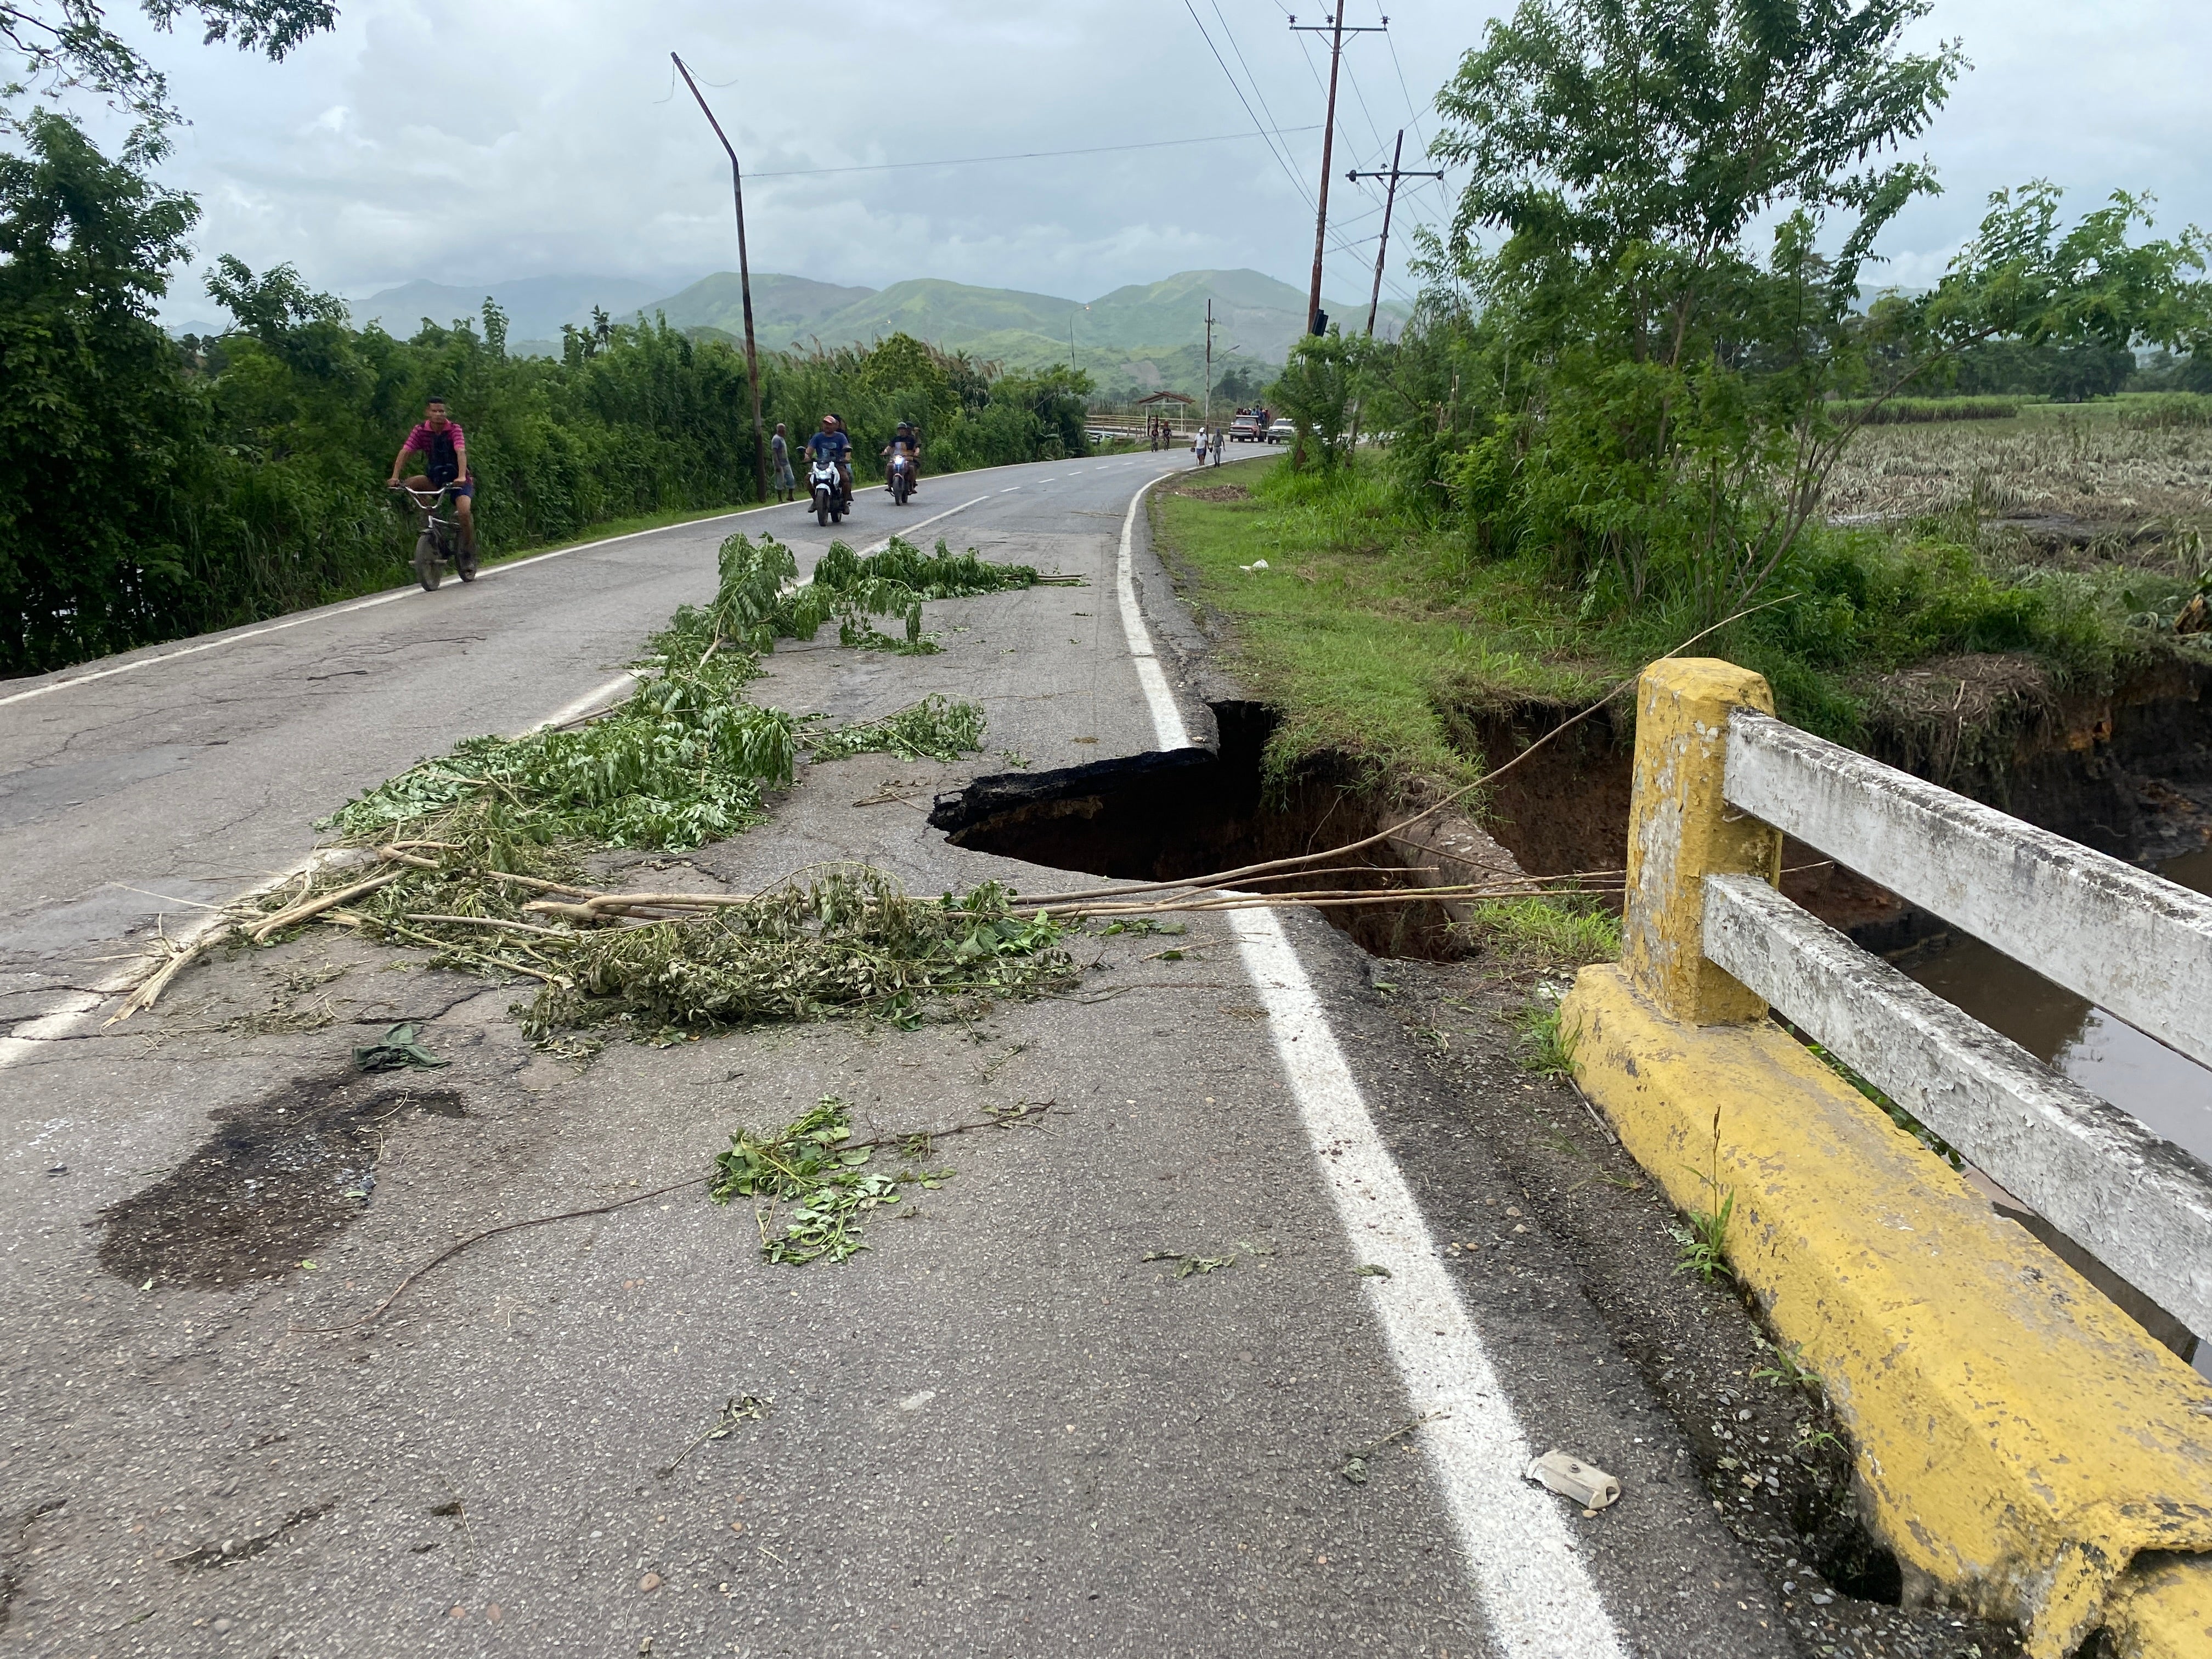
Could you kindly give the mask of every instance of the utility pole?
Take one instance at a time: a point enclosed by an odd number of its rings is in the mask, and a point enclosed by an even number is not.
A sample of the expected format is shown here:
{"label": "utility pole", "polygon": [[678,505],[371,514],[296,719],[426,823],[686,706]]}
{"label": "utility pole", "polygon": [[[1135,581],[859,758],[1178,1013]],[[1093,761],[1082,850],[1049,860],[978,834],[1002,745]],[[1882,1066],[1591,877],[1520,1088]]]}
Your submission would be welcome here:
{"label": "utility pole", "polygon": [[1402,154],[1403,130],[1398,131],[1391,168],[1386,173],[1381,171],[1362,172],[1357,169],[1347,172],[1347,179],[1354,182],[1363,178],[1387,178],[1389,181],[1384,216],[1382,228],[1365,331],[1367,337],[1372,337],[1376,323],[1395,195],[1399,181],[1404,177],[1442,179],[1443,171],[1406,171],[1399,166]]}
{"label": "utility pole", "polygon": [[742,192],[741,170],[737,155],[681,58],[672,51],[672,58],[728,155],[732,170],[738,247],[745,354],[756,448],[756,467],[758,499],[764,503],[769,496],[765,435],[763,427]]}
{"label": "utility pole", "polygon": [[1205,325],[1205,395],[1203,419],[1211,426],[1211,360],[1212,336],[1214,325],[1212,309],[1213,301],[1210,296],[1207,301]]}
{"label": "utility pole", "polygon": [[1340,57],[1345,34],[1387,31],[1388,17],[1383,18],[1381,26],[1360,26],[1347,29],[1343,22],[1342,0],[1339,0],[1338,10],[1321,26],[1297,24],[1294,14],[1290,20],[1291,31],[1324,33],[1330,35],[1331,56],[1317,210],[1316,246],[1310,289],[1308,320],[1310,334],[1321,335],[1326,327],[1321,305],[1330,176],[1333,161],[1334,124]]}

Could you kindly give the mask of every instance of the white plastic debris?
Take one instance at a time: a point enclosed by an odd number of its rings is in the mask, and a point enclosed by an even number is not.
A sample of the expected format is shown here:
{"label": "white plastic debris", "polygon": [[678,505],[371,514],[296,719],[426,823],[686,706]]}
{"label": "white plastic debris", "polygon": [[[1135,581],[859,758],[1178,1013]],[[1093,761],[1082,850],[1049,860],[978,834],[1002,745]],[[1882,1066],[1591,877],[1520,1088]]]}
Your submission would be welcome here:
{"label": "white plastic debris", "polygon": [[1252,563],[1240,566],[1239,570],[1246,574],[1268,570],[1269,567],[1267,561],[1263,558],[1255,561]]}
{"label": "white plastic debris", "polygon": [[1580,1504],[1586,1511],[1594,1512],[1614,1503],[1620,1495],[1620,1483],[1613,1476],[1555,1448],[1532,1461],[1526,1472],[1526,1477]]}

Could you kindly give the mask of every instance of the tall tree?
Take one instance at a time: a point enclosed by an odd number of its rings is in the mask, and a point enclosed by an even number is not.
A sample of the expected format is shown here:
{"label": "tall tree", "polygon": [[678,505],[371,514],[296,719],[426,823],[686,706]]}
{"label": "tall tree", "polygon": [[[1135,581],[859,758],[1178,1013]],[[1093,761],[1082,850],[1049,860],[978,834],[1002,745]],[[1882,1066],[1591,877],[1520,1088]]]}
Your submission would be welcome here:
{"label": "tall tree", "polygon": [[1419,487],[1441,479],[1468,503],[1555,551],[1598,603],[1686,602],[1707,621],[1753,599],[1784,568],[1866,407],[1943,367],[1968,343],[2002,337],[2039,346],[2189,339],[2205,313],[2198,238],[2130,241],[2147,222],[2142,202],[2124,196],[2062,232],[2056,191],[2043,185],[1996,198],[1981,234],[1933,296],[1861,307],[1862,276],[1880,234],[1912,199],[1938,189],[1931,168],[1900,152],[1924,132],[1965,64],[1955,42],[1909,52],[1903,38],[1932,0],[1526,0],[1510,19],[1493,23],[1437,100],[1446,123],[1431,152],[1469,169],[1448,240],[1431,252],[1430,319],[1465,342],[1429,437],[1414,445]]}
{"label": "tall tree", "polygon": [[34,110],[21,128],[26,153],[0,155],[0,663],[18,672],[129,646],[158,627],[165,586],[179,574],[166,508],[178,470],[188,463],[198,433],[176,349],[151,318],[198,212],[190,198],[161,188],[146,175],[161,150],[143,131],[120,160],[106,159],[71,120]]}
{"label": "tall tree", "polygon": [[[0,100],[11,100],[27,91],[51,94],[81,88],[131,108],[143,119],[163,124],[175,119],[162,76],[109,27],[106,8],[94,0],[0,0],[0,48],[14,59],[13,70],[0,88]],[[228,42],[279,60],[311,35],[333,27],[338,9],[330,0],[138,0],[139,9],[160,29],[167,32],[187,15],[198,23],[207,44]]]}

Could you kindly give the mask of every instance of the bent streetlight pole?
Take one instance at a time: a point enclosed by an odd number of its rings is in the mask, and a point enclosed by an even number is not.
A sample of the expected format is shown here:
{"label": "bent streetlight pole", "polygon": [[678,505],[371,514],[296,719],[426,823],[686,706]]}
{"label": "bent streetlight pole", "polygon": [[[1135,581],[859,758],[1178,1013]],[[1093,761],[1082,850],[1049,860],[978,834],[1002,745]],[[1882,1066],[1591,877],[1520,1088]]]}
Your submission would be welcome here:
{"label": "bent streetlight pole", "polygon": [[678,54],[672,52],[671,57],[728,155],[732,169],[739,260],[745,356],[756,447],[755,456],[758,500],[766,503],[769,495],[766,460],[767,450],[763,427],[742,191],[741,171],[738,156],[690,72]]}

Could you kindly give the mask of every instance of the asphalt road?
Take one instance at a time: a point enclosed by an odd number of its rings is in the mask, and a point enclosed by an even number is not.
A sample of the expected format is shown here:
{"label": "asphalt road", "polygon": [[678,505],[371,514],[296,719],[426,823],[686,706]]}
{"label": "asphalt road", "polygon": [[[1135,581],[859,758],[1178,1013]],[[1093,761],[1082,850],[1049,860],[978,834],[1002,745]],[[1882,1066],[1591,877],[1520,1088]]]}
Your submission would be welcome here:
{"label": "asphalt road", "polygon": [[[1141,934],[1080,940],[1084,991],[908,1032],[827,1023],[569,1060],[530,1049],[507,1012],[517,995],[323,933],[189,971],[153,1014],[105,1027],[114,958],[303,857],[320,813],[461,736],[522,728],[588,703],[677,605],[710,596],[716,543],[732,527],[773,528],[810,560],[830,538],[788,508],[518,562],[465,588],[400,592],[0,688],[1,1239],[0,1649],[40,1654],[1109,1654],[1759,1655],[1793,1652],[1765,1586],[1716,1522],[1677,1433],[1611,1345],[1528,1203],[1472,1133],[1438,1133],[1437,1103],[1359,951],[1308,915],[1197,924],[1176,961]],[[1130,498],[1176,458],[1144,455],[933,478],[904,514],[872,494],[845,533],[865,544],[900,525],[1088,580],[928,607],[944,653],[921,659],[787,645],[756,696],[848,720],[945,690],[986,706],[988,752],[955,768],[867,757],[808,769],[762,830],[658,866],[656,881],[749,885],[826,859],[866,859],[926,892],[993,877],[1045,891],[1066,877],[946,845],[923,821],[931,794],[981,773],[1140,753],[1210,725],[1182,686],[1176,614]],[[950,1129],[1026,1105],[1023,1125],[939,1138],[950,1177],[842,1267],[764,1264],[751,1216],[684,1188],[623,1209],[501,1236],[439,1267],[378,1323],[352,1324],[410,1267],[477,1227],[604,1204],[697,1175],[738,1126],[783,1123],[826,1094],[850,1102],[863,1135]],[[210,1142],[257,1148],[256,1184],[190,1211],[138,1255],[119,1247],[157,1187]],[[302,1203],[327,1220],[299,1255],[211,1289],[234,1231]],[[1529,1455],[1555,1445],[1620,1476],[1621,1502],[1591,1516],[1521,1478]],[[404,1016],[450,1066],[363,1083],[351,1047]],[[672,1462],[744,1395],[754,1413]],[[1179,1278],[1158,1250],[1234,1262]]]}

